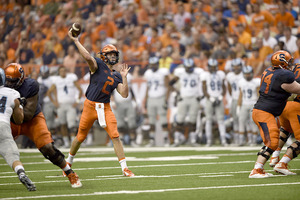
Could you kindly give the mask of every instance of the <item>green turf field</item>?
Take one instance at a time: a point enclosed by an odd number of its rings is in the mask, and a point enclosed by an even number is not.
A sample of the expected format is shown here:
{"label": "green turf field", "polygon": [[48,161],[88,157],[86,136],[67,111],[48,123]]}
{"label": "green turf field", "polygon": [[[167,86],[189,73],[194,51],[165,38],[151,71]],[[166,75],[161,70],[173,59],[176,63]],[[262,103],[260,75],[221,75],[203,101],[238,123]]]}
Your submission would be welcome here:
{"label": "green turf field", "polygon": [[[295,200],[300,198],[300,161],[298,157],[289,163],[291,170],[299,174],[294,176],[282,176],[275,173],[268,165],[264,166],[267,171],[273,173],[275,177],[263,179],[249,179],[248,176],[254,165],[256,158],[256,153],[261,147],[238,147],[234,148],[226,147],[182,147],[178,148],[125,148],[129,168],[135,173],[136,177],[130,178],[121,176],[121,169],[112,148],[81,148],[75,158],[73,168],[79,176],[83,185],[83,188],[72,188],[66,177],[62,177],[61,170],[48,161],[36,150],[21,150],[21,160],[25,167],[27,174],[36,185],[38,191],[28,192],[2,158],[0,160],[0,199],[108,199],[117,200],[163,199],[170,200],[179,199],[183,200],[190,199],[211,199],[215,200],[236,199],[274,200],[278,199],[287,200]],[[67,154],[67,148],[63,152]]]}

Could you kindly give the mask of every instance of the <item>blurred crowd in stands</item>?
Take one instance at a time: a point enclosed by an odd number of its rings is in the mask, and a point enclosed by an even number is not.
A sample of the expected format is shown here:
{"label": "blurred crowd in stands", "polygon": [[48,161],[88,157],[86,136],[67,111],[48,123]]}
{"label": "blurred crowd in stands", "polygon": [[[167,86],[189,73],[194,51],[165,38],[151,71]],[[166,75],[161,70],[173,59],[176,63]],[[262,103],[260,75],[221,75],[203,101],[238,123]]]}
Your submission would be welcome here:
{"label": "blurred crowd in stands", "polygon": [[[259,76],[264,68],[269,65],[270,56],[274,50],[287,49],[293,54],[295,59],[300,59],[300,41],[298,37],[300,32],[298,26],[299,1],[277,0],[218,0],[214,1],[206,0],[87,0],[1,0],[0,9],[0,67],[12,62],[17,62],[21,64],[54,65],[64,65],[73,73],[77,65],[83,62],[67,35],[68,30],[72,23],[77,22],[81,24],[83,29],[80,40],[89,51],[95,54],[105,45],[109,43],[115,44],[121,53],[122,62],[126,62],[133,66],[140,66],[142,70],[147,66],[149,56],[154,55],[160,57],[160,67],[170,68],[171,72],[182,62],[182,58],[193,57],[197,66],[205,69],[207,61],[210,56],[217,59],[221,64],[220,68],[225,70],[226,61],[238,57],[243,58],[247,65],[251,65],[255,71],[255,75]],[[81,76],[80,70],[76,72]]]}

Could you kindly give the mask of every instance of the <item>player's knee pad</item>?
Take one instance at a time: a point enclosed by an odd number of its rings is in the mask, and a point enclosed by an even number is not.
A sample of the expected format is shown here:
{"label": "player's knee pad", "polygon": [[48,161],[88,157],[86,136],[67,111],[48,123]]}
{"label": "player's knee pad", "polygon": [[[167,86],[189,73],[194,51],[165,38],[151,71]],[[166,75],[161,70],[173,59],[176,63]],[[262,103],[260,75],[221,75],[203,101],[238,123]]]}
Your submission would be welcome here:
{"label": "player's knee pad", "polygon": [[283,140],[281,141],[286,142],[291,134],[291,133],[287,131],[283,128],[281,126],[280,130],[284,135],[285,133],[285,137],[281,136],[280,135],[280,140]]}
{"label": "player's knee pad", "polygon": [[291,144],[288,148],[289,149],[290,148],[292,150],[293,154],[293,158],[296,158],[298,155],[300,151],[300,142],[298,141],[293,142],[297,145],[297,147],[293,147]]}
{"label": "player's knee pad", "polygon": [[50,160],[54,165],[60,166],[62,162],[63,162],[65,157],[64,154],[61,153],[53,144],[52,142],[50,145],[46,145],[40,149],[39,149],[40,151],[46,159]]}
{"label": "player's knee pad", "polygon": [[189,131],[191,132],[195,132],[196,130],[196,124],[192,123],[188,123]]}
{"label": "player's knee pad", "polygon": [[[268,160],[274,151],[274,150],[271,149],[265,146],[264,145],[258,153],[257,152],[258,157],[260,155],[264,157]],[[271,155],[267,155],[266,153],[267,152]]]}

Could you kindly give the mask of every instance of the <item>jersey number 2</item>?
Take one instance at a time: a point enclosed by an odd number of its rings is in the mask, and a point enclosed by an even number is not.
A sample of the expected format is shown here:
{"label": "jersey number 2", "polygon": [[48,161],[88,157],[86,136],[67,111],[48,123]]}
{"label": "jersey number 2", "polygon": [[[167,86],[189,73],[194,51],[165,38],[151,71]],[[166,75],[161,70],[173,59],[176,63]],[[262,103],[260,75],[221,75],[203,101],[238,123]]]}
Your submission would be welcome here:
{"label": "jersey number 2", "polygon": [[110,94],[110,92],[106,90],[107,85],[113,85],[114,83],[114,79],[113,78],[108,76],[107,79],[108,77],[108,79],[105,83],[102,89],[102,92],[108,95]]}

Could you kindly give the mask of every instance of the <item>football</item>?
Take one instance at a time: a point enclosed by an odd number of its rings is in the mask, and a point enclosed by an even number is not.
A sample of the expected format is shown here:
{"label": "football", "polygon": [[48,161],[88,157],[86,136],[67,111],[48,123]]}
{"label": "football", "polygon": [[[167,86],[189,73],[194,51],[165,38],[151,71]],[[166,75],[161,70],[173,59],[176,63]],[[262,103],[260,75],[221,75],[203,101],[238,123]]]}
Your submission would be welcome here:
{"label": "football", "polygon": [[73,23],[71,28],[72,36],[74,37],[78,37],[78,36],[81,32],[81,25],[78,23]]}

